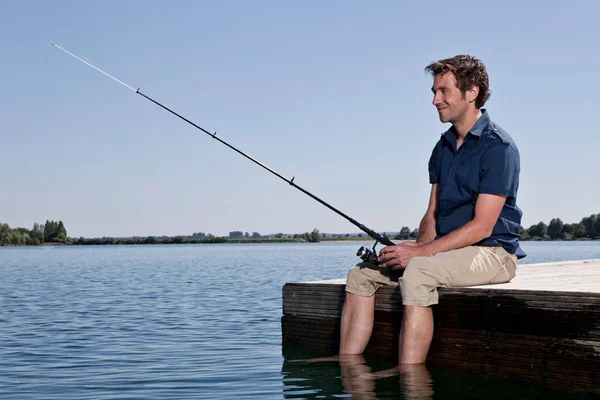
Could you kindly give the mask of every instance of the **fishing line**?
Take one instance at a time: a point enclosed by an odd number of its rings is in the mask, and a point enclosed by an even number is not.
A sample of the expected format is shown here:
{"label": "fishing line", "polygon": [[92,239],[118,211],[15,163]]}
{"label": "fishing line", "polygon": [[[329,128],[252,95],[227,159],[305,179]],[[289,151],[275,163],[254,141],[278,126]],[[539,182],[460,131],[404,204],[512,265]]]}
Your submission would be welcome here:
{"label": "fishing line", "polygon": [[77,56],[60,46],[51,41],[50,40],[50,44],[54,46],[68,54],[73,57],[84,63],[98,71],[126,87],[135,92],[137,90],[132,87],[128,85],[120,80],[109,74],[85,60]]}
{"label": "fishing line", "polygon": [[364,247],[359,248],[357,255],[364,260],[376,263],[375,246],[379,243],[386,245],[395,245],[392,241],[370,229],[327,203],[298,185],[294,183],[295,177],[288,179],[259,161],[250,156],[223,140],[217,137],[217,132],[211,133],[188,119],[141,92],[139,88],[135,89],[131,86],[111,75],[87,61],[77,56],[54,42],[50,41],[50,44],[108,77],[131,90],[191,125],[243,156],[275,175],[289,184],[341,216],[367,234],[376,241],[372,251]]}

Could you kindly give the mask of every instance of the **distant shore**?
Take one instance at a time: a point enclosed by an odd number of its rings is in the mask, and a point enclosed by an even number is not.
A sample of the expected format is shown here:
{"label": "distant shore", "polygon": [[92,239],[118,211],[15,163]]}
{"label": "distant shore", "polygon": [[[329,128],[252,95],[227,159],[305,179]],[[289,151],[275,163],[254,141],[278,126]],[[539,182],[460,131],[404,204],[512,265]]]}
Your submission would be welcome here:
{"label": "distant shore", "polygon": [[[258,243],[288,243],[349,242],[361,242],[374,240],[364,232],[340,233],[321,233],[318,229],[314,229],[310,232],[298,233],[281,233],[262,235],[258,232],[230,231],[228,236],[218,237],[210,233],[196,232],[190,235],[162,236],[150,236],[78,238],[68,236],[66,228],[62,221],[47,220],[44,224],[34,223],[33,230],[21,227],[11,228],[7,223],[0,223],[0,246],[45,245],[127,245],[150,244],[210,244],[241,243],[245,244]],[[600,240],[600,212],[583,218],[577,223],[563,223],[560,218],[553,218],[548,225],[542,221],[527,228],[520,226],[520,241],[579,241]],[[398,231],[376,233],[387,240],[416,240],[420,230],[404,226]]]}
{"label": "distant shore", "polygon": [[[10,244],[0,245],[0,247],[51,247],[66,246],[70,247],[77,246],[92,246],[96,245],[105,246],[123,246],[146,245],[150,244],[154,245],[175,244],[185,245],[194,244],[278,244],[301,243],[313,244],[314,243],[373,243],[374,239],[367,237],[362,238],[356,238],[342,239],[338,238],[332,239],[323,239],[318,242],[308,242],[304,240],[282,238],[274,239],[231,239],[208,242],[202,242],[196,241],[192,242],[170,243],[144,243],[140,242],[130,243],[75,243],[44,243],[40,245],[14,245]],[[521,240],[520,243],[537,242],[598,242],[600,239],[587,239],[568,240],[554,239],[556,240],[542,240],[538,239],[532,240]],[[389,239],[395,243],[407,241],[414,241],[414,239]]]}

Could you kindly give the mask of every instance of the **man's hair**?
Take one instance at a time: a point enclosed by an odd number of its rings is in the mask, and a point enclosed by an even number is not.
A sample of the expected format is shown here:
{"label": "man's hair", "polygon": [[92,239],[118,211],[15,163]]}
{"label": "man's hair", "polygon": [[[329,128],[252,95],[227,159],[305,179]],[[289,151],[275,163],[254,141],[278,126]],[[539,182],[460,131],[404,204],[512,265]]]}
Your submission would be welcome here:
{"label": "man's hair", "polygon": [[449,71],[453,73],[457,82],[457,86],[464,96],[465,91],[475,86],[479,86],[479,93],[474,105],[479,109],[484,105],[491,95],[489,87],[489,80],[486,68],[482,61],[469,55],[458,55],[453,57],[437,61],[432,63],[425,68],[425,71],[430,73],[434,77],[440,74],[443,74]]}

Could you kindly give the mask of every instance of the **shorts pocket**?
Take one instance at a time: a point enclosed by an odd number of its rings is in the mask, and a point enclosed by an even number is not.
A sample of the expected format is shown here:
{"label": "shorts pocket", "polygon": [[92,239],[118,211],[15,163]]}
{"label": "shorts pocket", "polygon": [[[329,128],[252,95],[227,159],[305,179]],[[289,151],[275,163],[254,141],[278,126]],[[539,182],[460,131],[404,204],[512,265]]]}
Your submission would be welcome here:
{"label": "shorts pocket", "polygon": [[501,247],[494,249],[500,263],[499,268],[499,272],[490,281],[491,284],[507,283],[513,279],[516,275],[516,256],[509,253]]}

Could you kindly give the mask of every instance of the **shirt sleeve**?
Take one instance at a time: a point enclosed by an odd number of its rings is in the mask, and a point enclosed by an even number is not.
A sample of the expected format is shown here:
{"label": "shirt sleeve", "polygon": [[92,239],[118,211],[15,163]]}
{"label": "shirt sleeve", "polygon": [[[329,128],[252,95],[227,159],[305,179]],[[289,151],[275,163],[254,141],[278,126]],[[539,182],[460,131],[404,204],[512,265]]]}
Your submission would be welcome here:
{"label": "shirt sleeve", "polygon": [[479,189],[479,193],[499,195],[504,195],[508,197],[515,197],[518,190],[520,166],[519,155],[515,149],[509,145],[504,143],[499,143],[491,146],[482,157]]}
{"label": "shirt sleeve", "polygon": [[439,183],[439,177],[441,162],[441,142],[438,142],[432,151],[429,161],[428,167],[429,171],[429,180],[430,184]]}

